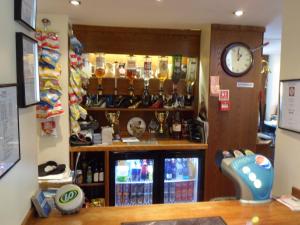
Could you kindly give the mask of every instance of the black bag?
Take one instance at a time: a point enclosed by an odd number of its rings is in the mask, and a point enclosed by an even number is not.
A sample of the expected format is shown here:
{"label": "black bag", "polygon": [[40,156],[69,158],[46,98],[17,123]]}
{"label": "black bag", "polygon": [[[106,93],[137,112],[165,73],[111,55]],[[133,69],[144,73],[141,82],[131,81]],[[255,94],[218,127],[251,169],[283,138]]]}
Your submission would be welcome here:
{"label": "black bag", "polygon": [[196,119],[193,119],[188,121],[189,132],[189,136],[191,141],[195,141],[197,142],[204,143],[205,141],[205,136],[204,123]]}

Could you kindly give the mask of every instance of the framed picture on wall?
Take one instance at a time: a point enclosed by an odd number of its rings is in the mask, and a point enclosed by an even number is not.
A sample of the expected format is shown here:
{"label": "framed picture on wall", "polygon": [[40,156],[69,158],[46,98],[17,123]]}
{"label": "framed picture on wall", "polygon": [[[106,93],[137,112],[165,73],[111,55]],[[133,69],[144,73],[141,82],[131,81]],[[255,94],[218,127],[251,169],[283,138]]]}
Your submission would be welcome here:
{"label": "framed picture on wall", "polygon": [[4,176],[20,159],[20,151],[19,128],[19,119],[17,99],[17,86],[14,84],[8,84],[6,85],[0,85],[0,116],[1,114],[0,121],[0,155],[0,178]]}
{"label": "framed picture on wall", "polygon": [[280,88],[279,109],[279,117],[278,126],[279,128],[295,132],[300,133],[300,79],[296,79],[298,80],[284,80],[280,81]]}
{"label": "framed picture on wall", "polygon": [[38,65],[38,45],[37,41],[26,35],[22,33],[16,33],[16,42],[17,70],[18,92],[18,101],[19,107],[23,108],[37,104],[40,100],[39,80]]}
{"label": "framed picture on wall", "polygon": [[36,28],[36,24],[37,6],[37,0],[14,0],[15,8],[14,16],[15,20],[20,22],[29,28],[33,30],[37,29]]}

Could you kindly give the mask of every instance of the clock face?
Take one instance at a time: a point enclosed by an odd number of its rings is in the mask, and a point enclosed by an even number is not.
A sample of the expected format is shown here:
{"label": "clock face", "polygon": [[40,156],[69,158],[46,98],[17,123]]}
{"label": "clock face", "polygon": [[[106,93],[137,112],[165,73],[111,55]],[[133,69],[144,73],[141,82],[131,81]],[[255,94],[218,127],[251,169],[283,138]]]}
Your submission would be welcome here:
{"label": "clock face", "polygon": [[253,63],[253,57],[252,53],[248,47],[245,44],[241,43],[235,43],[228,46],[223,53],[222,58],[222,65],[224,69],[229,75],[234,76],[239,76],[243,75],[248,72],[251,68]]}

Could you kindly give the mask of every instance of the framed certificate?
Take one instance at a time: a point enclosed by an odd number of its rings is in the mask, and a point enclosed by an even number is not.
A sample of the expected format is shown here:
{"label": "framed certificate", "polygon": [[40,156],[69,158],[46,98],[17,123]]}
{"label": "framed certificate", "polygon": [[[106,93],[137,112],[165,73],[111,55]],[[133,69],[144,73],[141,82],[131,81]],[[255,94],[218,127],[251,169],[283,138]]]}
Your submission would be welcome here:
{"label": "framed certificate", "polygon": [[282,129],[284,129],[295,132],[300,133],[300,79],[298,80],[284,80],[280,81],[280,88],[279,109],[279,116],[278,127]]}
{"label": "framed certificate", "polygon": [[17,86],[14,84],[10,84],[6,85],[0,85],[0,146],[0,178],[4,176],[20,159],[20,152],[19,129],[19,118],[17,100]]}
{"label": "framed certificate", "polygon": [[14,14],[15,20],[19,21],[20,22],[29,28],[33,30],[37,29],[36,28],[36,24],[37,6],[37,0],[14,0],[15,6],[15,10]]}
{"label": "framed certificate", "polygon": [[16,47],[17,53],[16,51],[17,61],[17,70],[18,92],[18,99],[19,107],[23,108],[37,104],[40,100],[39,80],[38,67],[38,46],[37,41],[22,33],[16,33]]}

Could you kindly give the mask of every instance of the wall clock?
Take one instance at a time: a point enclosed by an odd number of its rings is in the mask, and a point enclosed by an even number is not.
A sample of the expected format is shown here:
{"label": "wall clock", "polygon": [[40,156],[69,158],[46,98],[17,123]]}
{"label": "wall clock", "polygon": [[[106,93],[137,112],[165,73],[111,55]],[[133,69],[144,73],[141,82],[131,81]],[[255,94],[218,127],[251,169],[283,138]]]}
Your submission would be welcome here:
{"label": "wall clock", "polygon": [[237,77],[241,76],[245,74],[252,68],[253,62],[253,57],[252,50],[245,44],[240,42],[236,42],[227,46],[224,50],[221,57],[221,64],[225,72],[231,76],[236,77]]}

